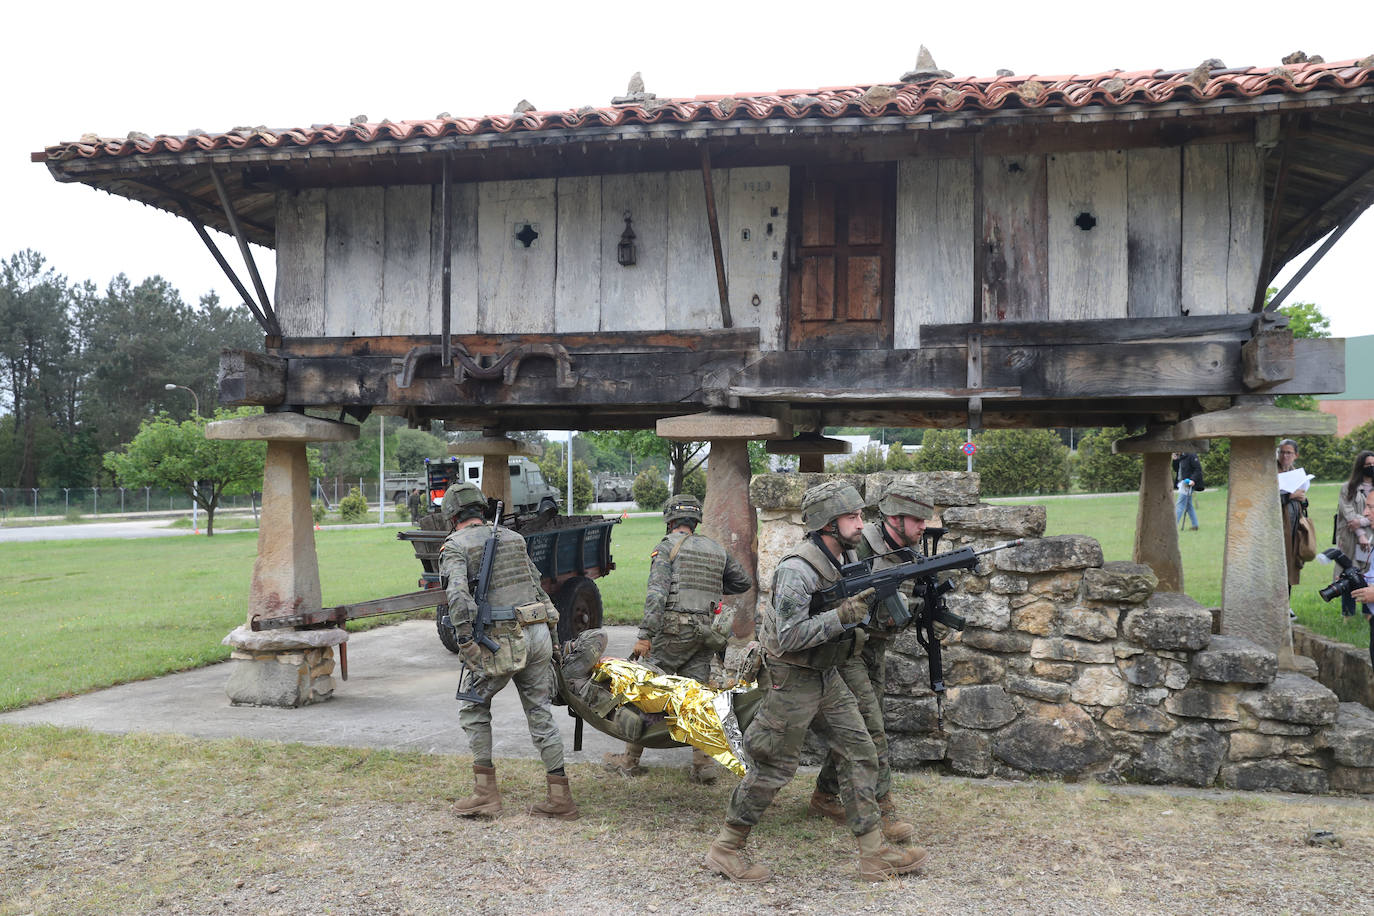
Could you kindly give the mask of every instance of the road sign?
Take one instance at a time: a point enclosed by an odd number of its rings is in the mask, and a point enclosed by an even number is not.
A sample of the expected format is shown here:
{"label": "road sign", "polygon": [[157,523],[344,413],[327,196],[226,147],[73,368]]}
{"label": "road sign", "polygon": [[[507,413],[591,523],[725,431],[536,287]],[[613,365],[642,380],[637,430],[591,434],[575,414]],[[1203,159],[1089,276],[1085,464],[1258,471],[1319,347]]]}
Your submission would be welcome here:
{"label": "road sign", "polygon": [[961,451],[968,456],[973,456],[976,452],[978,447],[976,443],[970,441],[965,443],[961,447]]}

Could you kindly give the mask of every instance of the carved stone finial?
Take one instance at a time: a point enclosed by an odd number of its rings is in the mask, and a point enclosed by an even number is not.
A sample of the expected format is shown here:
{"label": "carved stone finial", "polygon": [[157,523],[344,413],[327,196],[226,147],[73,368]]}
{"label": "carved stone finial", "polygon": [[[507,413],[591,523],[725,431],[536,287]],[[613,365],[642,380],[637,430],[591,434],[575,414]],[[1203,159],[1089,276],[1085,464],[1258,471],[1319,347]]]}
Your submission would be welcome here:
{"label": "carved stone finial", "polygon": [[516,105],[513,113],[520,114],[536,110],[534,105],[526,99],[521,99]]}
{"label": "carved stone finial", "polygon": [[656,94],[646,92],[641,71],[636,71],[629,80],[626,95],[613,97],[612,105],[630,105],[639,104],[656,99]]}
{"label": "carved stone finial", "polygon": [[925,46],[921,44],[915,67],[910,71],[902,75],[900,81],[904,83],[929,81],[936,79],[946,79],[951,78],[953,74],[949,71],[939,69],[930,52]]}
{"label": "carved stone finial", "polygon": [[997,77],[1008,77],[1015,76],[1015,72],[1010,69],[1004,68],[999,68],[996,72]]}
{"label": "carved stone finial", "polygon": [[1210,79],[1212,71],[1226,69],[1226,65],[1220,59],[1210,58],[1200,63],[1189,75],[1188,81],[1199,88],[1203,88]]}
{"label": "carved stone finial", "polygon": [[1309,59],[1305,52],[1301,50],[1297,50],[1281,58],[1281,63],[1285,65],[1307,63]]}
{"label": "carved stone finial", "polygon": [[359,114],[350,119],[350,125],[363,125],[368,123],[368,116],[364,114]]}

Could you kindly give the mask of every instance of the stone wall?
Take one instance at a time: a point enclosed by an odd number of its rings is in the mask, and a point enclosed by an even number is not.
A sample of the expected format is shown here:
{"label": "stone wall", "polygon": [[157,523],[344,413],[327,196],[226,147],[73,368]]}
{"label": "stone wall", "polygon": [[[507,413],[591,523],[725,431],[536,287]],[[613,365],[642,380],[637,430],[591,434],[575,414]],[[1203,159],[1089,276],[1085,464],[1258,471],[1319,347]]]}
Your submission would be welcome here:
{"label": "stone wall", "polygon": [[[983,547],[1013,537],[1026,537],[1025,545],[983,557],[948,598],[951,610],[967,619],[969,627],[945,640],[945,730],[936,731],[936,700],[930,689],[926,656],[909,630],[894,639],[889,649],[884,710],[895,769],[932,765],[963,775],[1023,778],[1030,776],[1312,792],[1343,791],[1374,792],[1374,712],[1355,703],[1342,703],[1332,691],[1303,675],[1279,671],[1275,655],[1243,639],[1214,634],[1215,613],[1182,594],[1156,592],[1157,579],[1145,565],[1105,562],[1098,542],[1083,536],[1044,537],[1044,507],[981,505],[976,473],[850,475],[871,504],[896,475],[923,487],[937,507],[935,523],[950,529],[940,548]],[[754,477],[750,495],[760,514],[759,559],[761,605],[771,600],[771,574],[782,554],[801,537],[800,498],[807,487],[832,474],[779,474]]]}
{"label": "stone wall", "polygon": [[1374,668],[1371,668],[1368,650],[1328,638],[1301,626],[1294,626],[1293,631],[1295,651],[1314,660],[1319,669],[1318,680],[1334,692],[1342,701],[1359,703],[1374,709]]}

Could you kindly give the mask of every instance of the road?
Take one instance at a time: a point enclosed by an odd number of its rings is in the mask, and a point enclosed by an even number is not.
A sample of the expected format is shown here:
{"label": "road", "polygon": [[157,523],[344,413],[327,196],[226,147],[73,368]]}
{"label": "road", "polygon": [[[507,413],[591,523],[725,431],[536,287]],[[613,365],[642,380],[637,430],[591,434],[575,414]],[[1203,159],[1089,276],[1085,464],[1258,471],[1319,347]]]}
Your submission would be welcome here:
{"label": "road", "polygon": [[169,527],[169,518],[151,518],[146,519],[64,525],[53,525],[21,527],[8,525],[0,526],[0,543],[26,542],[99,538],[135,538],[192,536],[190,529]]}

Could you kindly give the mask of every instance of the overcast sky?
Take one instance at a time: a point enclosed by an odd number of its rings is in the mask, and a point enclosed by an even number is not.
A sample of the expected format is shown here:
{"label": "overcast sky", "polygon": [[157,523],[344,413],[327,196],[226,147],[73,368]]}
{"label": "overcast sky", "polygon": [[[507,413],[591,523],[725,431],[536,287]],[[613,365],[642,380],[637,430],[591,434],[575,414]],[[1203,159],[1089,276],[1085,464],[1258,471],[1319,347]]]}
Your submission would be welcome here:
{"label": "overcast sky", "polygon": [[[16,4],[0,15],[5,40],[0,69],[6,110],[0,133],[0,258],[31,247],[72,280],[92,279],[102,287],[119,271],[135,280],[161,273],[192,303],[211,288],[233,300],[232,289],[186,221],[79,185],[59,185],[28,154],[90,132],[111,136],[227,130],[244,124],[282,128],[348,120],[361,113],[376,121],[510,112],[522,97],[544,110],[608,104],[637,69],[659,97],[892,82],[914,64],[920,43],[928,45],[940,66],[959,75],[1095,73],[1107,69],[1189,68],[1213,56],[1230,66],[1273,65],[1296,48],[1334,61],[1374,54],[1374,4],[1164,3],[1130,5],[1029,3],[725,3],[708,0],[670,6],[629,2],[440,4],[421,1],[363,7],[242,0],[227,4],[145,2],[136,7],[79,0],[58,5]],[[1374,333],[1370,265],[1374,250],[1374,217],[1364,216],[1298,289],[1293,298],[1319,303],[1337,337]],[[272,251],[253,248],[271,290]],[[222,250],[241,268],[233,241],[218,235]]]}

